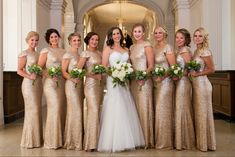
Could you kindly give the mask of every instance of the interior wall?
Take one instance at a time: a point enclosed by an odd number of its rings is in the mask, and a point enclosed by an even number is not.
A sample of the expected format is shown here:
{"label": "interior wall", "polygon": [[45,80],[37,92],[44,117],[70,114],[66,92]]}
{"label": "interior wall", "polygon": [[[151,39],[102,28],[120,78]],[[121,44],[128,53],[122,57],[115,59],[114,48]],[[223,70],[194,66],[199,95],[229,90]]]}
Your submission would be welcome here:
{"label": "interior wall", "polygon": [[4,117],[3,102],[3,35],[2,37],[3,31],[3,2],[4,1],[0,0],[0,35],[1,33],[0,38],[0,126],[4,125]]}

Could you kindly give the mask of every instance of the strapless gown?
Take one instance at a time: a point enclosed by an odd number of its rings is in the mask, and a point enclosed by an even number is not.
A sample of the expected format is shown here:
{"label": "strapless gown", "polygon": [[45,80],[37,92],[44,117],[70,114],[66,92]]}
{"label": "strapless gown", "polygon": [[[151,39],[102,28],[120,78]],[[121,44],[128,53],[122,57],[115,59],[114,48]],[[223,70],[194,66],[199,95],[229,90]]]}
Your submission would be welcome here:
{"label": "strapless gown", "polygon": [[[99,138],[98,145],[98,151],[114,152],[121,151],[129,149],[134,149],[139,146],[144,146],[145,144],[144,138],[137,111],[134,102],[133,98],[131,94],[128,86],[124,86],[118,85],[113,88],[112,78],[108,76],[107,81],[107,92],[104,98],[102,107],[101,118],[101,125]],[[115,51],[110,54],[109,61],[110,67],[117,61],[123,62],[127,62],[129,57],[128,53],[121,53]]]}

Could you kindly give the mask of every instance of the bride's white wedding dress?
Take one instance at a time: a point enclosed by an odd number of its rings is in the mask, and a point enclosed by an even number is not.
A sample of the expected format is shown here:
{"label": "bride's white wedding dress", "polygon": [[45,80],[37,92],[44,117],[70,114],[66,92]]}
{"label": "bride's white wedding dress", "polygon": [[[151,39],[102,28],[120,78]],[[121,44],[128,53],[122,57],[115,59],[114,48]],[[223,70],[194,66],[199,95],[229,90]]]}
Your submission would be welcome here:
{"label": "bride's white wedding dress", "polygon": [[[102,151],[111,152],[121,151],[129,149],[134,149],[139,146],[144,146],[145,143],[143,134],[135,104],[134,103],[133,98],[130,92],[129,87],[125,87],[120,85],[113,87],[112,78],[108,76],[107,81],[107,92],[104,97],[101,115],[101,125],[99,138],[98,145],[98,151]],[[109,62],[110,66],[114,65],[117,61],[124,62],[128,61],[129,56],[127,52],[123,53],[117,52],[115,51],[110,54],[109,58]]]}

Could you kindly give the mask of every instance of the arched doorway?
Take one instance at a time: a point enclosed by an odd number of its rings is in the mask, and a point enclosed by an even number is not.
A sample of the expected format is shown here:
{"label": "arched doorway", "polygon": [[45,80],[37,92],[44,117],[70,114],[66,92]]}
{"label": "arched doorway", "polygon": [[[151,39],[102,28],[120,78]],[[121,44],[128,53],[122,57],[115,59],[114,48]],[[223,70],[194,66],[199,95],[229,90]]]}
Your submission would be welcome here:
{"label": "arched doorway", "polygon": [[131,34],[131,29],[134,24],[140,22],[145,24],[147,32],[146,33],[146,37],[151,40],[154,27],[158,24],[163,25],[165,24],[165,16],[163,12],[159,6],[155,2],[149,1],[144,2],[140,0],[124,1],[109,1],[97,0],[96,2],[92,1],[88,2],[75,12],[75,20],[76,26],[75,30],[79,32],[84,36],[87,32],[92,31],[98,32],[100,36],[101,41],[99,46],[101,50],[103,46],[103,42],[107,31],[111,26],[116,26],[121,25],[124,29],[124,33],[126,30],[128,34]]}

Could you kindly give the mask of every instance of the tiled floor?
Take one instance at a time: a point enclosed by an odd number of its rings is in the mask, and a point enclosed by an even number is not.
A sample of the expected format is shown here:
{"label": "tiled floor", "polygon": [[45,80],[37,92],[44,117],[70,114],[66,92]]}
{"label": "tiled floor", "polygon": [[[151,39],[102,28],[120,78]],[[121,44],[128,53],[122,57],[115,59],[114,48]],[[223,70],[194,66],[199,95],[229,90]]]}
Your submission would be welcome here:
{"label": "tiled floor", "polygon": [[121,157],[125,156],[132,157],[144,157],[142,156],[151,157],[193,157],[197,156],[204,157],[210,156],[211,157],[228,157],[235,156],[235,123],[230,123],[223,120],[215,120],[217,145],[217,150],[212,152],[202,152],[195,150],[191,151],[163,150],[154,150],[156,149],[142,150],[128,151],[117,153],[108,153],[90,152],[70,150],[61,149],[57,150],[48,150],[43,148],[27,149],[20,148],[20,142],[22,130],[22,120],[17,122],[12,123],[5,126],[0,129],[0,156],[63,156],[96,157],[105,157],[109,156],[116,157]]}

